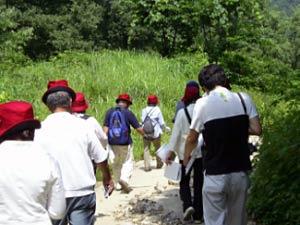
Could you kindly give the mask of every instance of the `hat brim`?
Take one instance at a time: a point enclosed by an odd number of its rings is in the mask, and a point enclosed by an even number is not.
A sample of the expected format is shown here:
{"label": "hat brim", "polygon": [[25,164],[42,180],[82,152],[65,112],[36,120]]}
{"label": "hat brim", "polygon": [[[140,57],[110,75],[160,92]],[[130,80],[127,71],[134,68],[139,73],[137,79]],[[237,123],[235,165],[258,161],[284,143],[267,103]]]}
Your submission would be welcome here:
{"label": "hat brim", "polygon": [[128,105],[130,105],[134,104],[130,101],[126,99],[122,98],[118,98],[117,100],[116,98],[116,103],[119,103],[119,101],[124,101],[128,103],[130,104]]}
{"label": "hat brim", "polygon": [[39,120],[28,120],[17,124],[11,127],[5,132],[0,136],[1,139],[4,139],[13,134],[23,130],[37,129],[41,128],[41,124]]}
{"label": "hat brim", "polygon": [[86,104],[82,106],[72,106],[72,112],[79,112],[86,111],[88,108],[88,104]]}
{"label": "hat brim", "polygon": [[71,88],[63,86],[57,86],[55,87],[54,87],[50,89],[45,92],[42,98],[42,101],[46,104],[47,99],[48,95],[59,91],[64,91],[69,93],[72,99],[72,101],[75,101],[76,95],[75,93]]}

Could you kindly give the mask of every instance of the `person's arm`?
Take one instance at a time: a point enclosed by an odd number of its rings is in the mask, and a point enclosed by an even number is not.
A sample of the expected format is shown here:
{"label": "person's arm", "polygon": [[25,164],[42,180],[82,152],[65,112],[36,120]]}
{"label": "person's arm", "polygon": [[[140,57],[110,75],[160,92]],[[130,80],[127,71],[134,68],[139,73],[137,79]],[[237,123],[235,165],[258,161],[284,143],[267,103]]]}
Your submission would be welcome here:
{"label": "person's arm", "polygon": [[194,130],[195,129],[190,129],[190,131],[187,137],[186,143],[185,146],[185,150],[183,164],[185,166],[187,166],[188,162],[190,158],[191,153],[196,147],[198,143],[198,141],[199,133]]}
{"label": "person's arm", "polygon": [[250,135],[256,135],[260,136],[262,133],[262,129],[260,121],[258,116],[255,117],[250,119],[249,120],[249,128],[248,130]]}
{"label": "person's arm", "polygon": [[144,137],[145,135],[145,134],[141,126],[133,112],[129,110],[127,110],[126,113],[127,113],[126,115],[129,123],[140,135]]}
{"label": "person's arm", "polygon": [[110,190],[109,195],[113,192],[114,188],[114,183],[111,177],[110,170],[109,172],[109,167],[106,159],[105,161],[98,163],[97,162],[97,166],[101,171],[103,178],[103,184],[104,186],[108,185],[110,186]]}
{"label": "person's arm", "polygon": [[64,189],[60,169],[58,165],[54,159],[50,158],[50,162],[52,181],[50,182],[51,188],[50,186],[48,195],[47,204],[47,210],[49,215],[52,220],[59,220],[63,218],[66,208],[66,202],[64,193]]}
{"label": "person's arm", "polygon": [[175,152],[171,150],[167,153],[166,162],[166,164],[169,165],[173,162],[176,156]]}
{"label": "person's arm", "polygon": [[103,126],[103,132],[107,135],[108,135],[108,131],[109,127],[107,126]]}
{"label": "person's arm", "polygon": [[142,127],[139,127],[135,129],[140,135],[144,137],[145,135],[144,131],[143,131]]}

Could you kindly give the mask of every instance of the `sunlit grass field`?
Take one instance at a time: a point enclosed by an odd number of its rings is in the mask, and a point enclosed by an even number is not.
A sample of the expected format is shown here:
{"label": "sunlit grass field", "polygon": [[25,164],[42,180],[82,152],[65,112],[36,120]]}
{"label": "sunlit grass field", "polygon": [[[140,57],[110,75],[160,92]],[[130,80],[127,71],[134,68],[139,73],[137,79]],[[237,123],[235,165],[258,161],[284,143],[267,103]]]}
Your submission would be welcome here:
{"label": "sunlit grass field", "polygon": [[[96,118],[102,126],[105,113],[107,110],[115,105],[115,100],[120,93],[127,93],[131,96],[133,103],[130,107],[140,122],[141,110],[146,106],[146,99],[149,94],[153,94],[157,95],[160,101],[159,105],[163,113],[166,124],[172,128],[173,124],[171,123],[174,113],[177,101],[183,97],[185,85],[189,80],[198,80],[198,74],[201,68],[208,64],[205,54],[178,57],[174,59],[167,59],[155,54],[123,51],[106,51],[90,53],[70,52],[60,54],[47,62],[37,62],[21,67],[16,67],[14,71],[4,73],[0,79],[0,102],[12,100],[24,100],[33,104],[36,115],[41,121],[50,113],[41,100],[42,95],[47,89],[47,84],[49,80],[66,79],[71,87],[77,92],[82,92],[86,95],[89,105],[88,113]],[[232,84],[233,90],[240,91],[247,91],[251,96],[258,107],[258,109],[264,112],[269,111],[268,103],[271,98],[264,94],[253,90],[246,90]],[[135,159],[141,159],[143,155],[143,149],[142,138],[133,130],[134,150]],[[163,143],[168,142],[170,134],[164,134],[162,138]]]}

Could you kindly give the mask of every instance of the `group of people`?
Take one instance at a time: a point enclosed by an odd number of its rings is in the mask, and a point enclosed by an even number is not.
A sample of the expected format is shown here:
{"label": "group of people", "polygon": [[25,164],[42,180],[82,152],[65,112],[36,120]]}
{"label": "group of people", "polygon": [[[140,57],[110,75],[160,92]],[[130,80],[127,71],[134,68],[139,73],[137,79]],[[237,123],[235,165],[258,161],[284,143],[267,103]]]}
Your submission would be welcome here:
{"label": "group of people", "polygon": [[[155,143],[155,148],[159,148],[161,129],[171,129],[166,126],[160,110],[157,106],[158,101],[157,96],[151,94],[148,98],[148,107],[153,108],[152,120],[158,120],[151,141],[145,134],[141,125],[132,111],[128,109],[132,102],[129,94],[120,94],[116,100],[116,106],[108,110],[104,118],[103,128],[94,117],[87,114],[88,104],[83,93],[75,92],[68,84],[66,80],[49,81],[47,89],[41,99],[51,113],[41,122],[35,118],[32,105],[24,101],[12,101],[0,104],[0,167],[1,171],[0,180],[0,224],[41,224],[67,225],[65,224],[84,225],[93,224],[96,205],[96,197],[94,189],[96,182],[95,176],[97,167],[101,170],[105,189],[109,195],[116,189],[128,193],[133,189],[128,185],[133,166],[133,148],[130,127],[132,127],[145,138],[145,170],[151,169],[149,149],[151,142]],[[113,173],[113,179],[110,172],[108,162],[109,154],[113,155],[112,169]],[[119,126],[113,127],[115,112],[119,112]],[[114,129],[121,131],[120,137],[114,137]],[[161,168],[164,164],[158,160],[157,168]],[[120,124],[124,124],[123,128]]]}
{"label": "group of people", "polygon": [[[262,130],[258,114],[256,108],[251,99],[246,93],[235,93],[231,91],[229,81],[222,67],[215,64],[210,64],[202,69],[198,76],[200,86],[204,92],[201,98],[196,82],[187,83],[184,97],[178,105],[178,110],[174,120],[174,126],[170,141],[170,151],[167,157],[167,165],[173,162],[176,152],[182,165],[182,175],[179,190],[181,199],[183,203],[183,219],[186,221],[194,220],[194,223],[201,223],[203,216],[205,225],[243,225],[247,224],[246,207],[245,207],[249,185],[248,173],[251,169],[250,154],[248,147],[248,135],[261,135]],[[190,182],[191,170],[193,173],[193,198],[191,194]],[[186,171],[187,167],[192,161],[190,170]]]}
{"label": "group of people", "polygon": [[[0,224],[33,224],[86,225],[93,224],[96,205],[96,197],[94,189],[96,181],[95,175],[97,167],[102,171],[103,184],[109,195],[116,189],[129,193],[132,189],[129,184],[133,166],[133,141],[131,135],[131,127],[143,137],[144,149],[144,171],[152,171],[151,162],[150,145],[154,145],[155,151],[160,148],[162,131],[170,132],[172,130],[166,125],[161,111],[158,105],[159,101],[156,95],[148,95],[147,105],[141,112],[141,124],[129,107],[133,102],[128,94],[120,94],[116,100],[116,106],[110,109],[106,113],[102,127],[94,117],[86,114],[88,105],[83,94],[79,92],[75,93],[66,80],[58,80],[48,82],[48,87],[41,99],[51,112],[42,123],[34,117],[32,104],[22,101],[11,101],[0,105]],[[248,146],[248,134],[261,135],[261,127],[257,111],[250,97],[244,93],[235,93],[230,90],[229,82],[222,68],[214,63],[202,68],[198,76],[199,83],[192,81],[187,83],[183,99],[179,101],[173,121],[174,125],[170,140],[170,149],[166,163],[171,164],[177,154],[181,164],[182,176],[179,188],[180,197],[183,203],[183,221],[194,220],[195,223],[201,223],[203,217],[206,225],[246,225],[245,205],[249,183],[247,172],[251,169]],[[163,164],[160,158],[156,156],[156,168],[162,168]],[[152,121],[151,134],[146,129],[147,119]],[[111,175],[107,158],[113,158]],[[190,171],[186,171],[189,162],[192,163]],[[200,86],[205,93],[200,97]],[[190,185],[193,176],[193,193]]]}

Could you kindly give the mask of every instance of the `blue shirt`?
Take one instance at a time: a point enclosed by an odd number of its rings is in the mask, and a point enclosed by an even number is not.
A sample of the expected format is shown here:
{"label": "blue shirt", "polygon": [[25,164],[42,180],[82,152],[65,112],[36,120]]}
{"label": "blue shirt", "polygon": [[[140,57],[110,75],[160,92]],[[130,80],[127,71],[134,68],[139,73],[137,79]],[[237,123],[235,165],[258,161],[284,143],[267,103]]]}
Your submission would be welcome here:
{"label": "blue shirt", "polygon": [[[129,134],[129,143],[127,144],[131,144],[133,143],[131,135],[130,136],[131,132],[130,126],[131,126],[135,129],[139,128],[140,126],[140,124],[137,119],[133,112],[128,109],[124,106],[116,105],[121,108],[122,108],[122,113],[124,113],[125,114],[126,122],[128,126]],[[112,114],[115,109],[116,108],[112,108],[107,111],[104,121],[104,126],[109,127],[110,118]]]}

